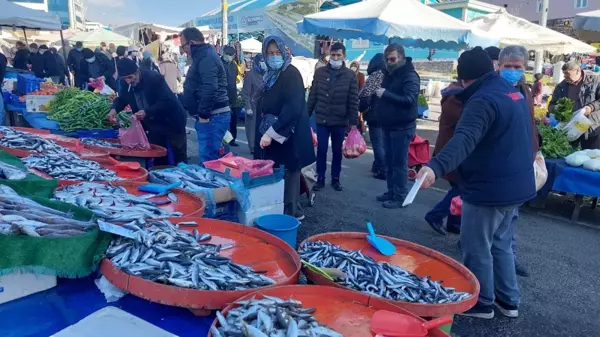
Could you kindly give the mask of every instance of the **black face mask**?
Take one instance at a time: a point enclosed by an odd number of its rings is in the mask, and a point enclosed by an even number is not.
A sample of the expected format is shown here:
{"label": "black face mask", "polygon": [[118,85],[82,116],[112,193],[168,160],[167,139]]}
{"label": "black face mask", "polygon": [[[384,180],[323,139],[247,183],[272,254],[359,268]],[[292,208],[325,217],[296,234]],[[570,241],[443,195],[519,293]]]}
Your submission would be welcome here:
{"label": "black face mask", "polygon": [[399,68],[405,65],[406,61],[407,60],[403,59],[397,62],[398,63],[392,64],[386,63],[386,68],[390,74],[392,73]]}

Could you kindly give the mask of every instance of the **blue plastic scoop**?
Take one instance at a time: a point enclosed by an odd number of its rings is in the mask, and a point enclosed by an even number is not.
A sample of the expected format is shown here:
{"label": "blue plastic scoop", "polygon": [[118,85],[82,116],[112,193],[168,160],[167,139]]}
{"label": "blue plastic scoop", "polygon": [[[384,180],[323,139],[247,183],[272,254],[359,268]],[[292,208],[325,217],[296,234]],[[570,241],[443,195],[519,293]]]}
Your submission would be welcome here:
{"label": "blue plastic scoop", "polygon": [[175,188],[181,185],[181,182],[176,182],[168,185],[152,184],[148,184],[137,187],[139,191],[157,194],[160,194],[165,193],[173,188]]}
{"label": "blue plastic scoop", "polygon": [[396,247],[392,243],[385,239],[376,236],[374,229],[371,223],[367,223],[367,227],[369,234],[367,235],[367,239],[372,246],[379,251],[382,255],[389,256],[393,255],[396,251]]}

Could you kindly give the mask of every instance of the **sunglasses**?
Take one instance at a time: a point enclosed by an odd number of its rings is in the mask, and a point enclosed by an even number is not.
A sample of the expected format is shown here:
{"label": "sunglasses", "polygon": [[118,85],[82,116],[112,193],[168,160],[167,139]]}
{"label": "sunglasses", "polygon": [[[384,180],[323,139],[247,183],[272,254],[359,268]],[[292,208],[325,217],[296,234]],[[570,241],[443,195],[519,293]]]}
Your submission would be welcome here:
{"label": "sunglasses", "polygon": [[389,63],[396,63],[398,59],[398,57],[388,57],[390,58],[386,58],[386,61]]}

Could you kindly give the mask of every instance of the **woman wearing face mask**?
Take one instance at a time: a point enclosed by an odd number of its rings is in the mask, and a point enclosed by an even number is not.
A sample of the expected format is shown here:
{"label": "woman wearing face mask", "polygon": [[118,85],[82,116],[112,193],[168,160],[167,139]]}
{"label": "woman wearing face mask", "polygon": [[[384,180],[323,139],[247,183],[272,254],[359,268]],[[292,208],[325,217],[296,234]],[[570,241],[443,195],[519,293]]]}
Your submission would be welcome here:
{"label": "woman wearing face mask", "polygon": [[315,156],[308,116],[306,109],[305,90],[302,77],[298,69],[291,65],[291,58],[282,39],[276,36],[270,36],[263,41],[263,53],[266,57],[267,70],[264,76],[262,94],[257,103],[257,112],[262,118],[257,123],[260,137],[259,148],[255,146],[255,158],[260,159],[269,159],[275,161],[275,167],[285,165],[284,213],[298,218],[303,218],[298,206],[298,199],[300,192],[300,179],[301,169],[315,162]]}
{"label": "woman wearing face mask", "polygon": [[267,66],[262,54],[258,54],[254,57],[252,70],[245,76],[243,84],[242,96],[246,113],[245,120],[245,127],[248,144],[251,153],[254,153],[255,134],[256,122],[256,108],[257,100],[261,90],[263,81],[263,76],[267,68]]}
{"label": "woman wearing face mask", "polygon": [[143,58],[138,67],[142,70],[153,71],[160,72],[159,68],[158,67],[153,60],[151,52],[147,51],[143,52]]}

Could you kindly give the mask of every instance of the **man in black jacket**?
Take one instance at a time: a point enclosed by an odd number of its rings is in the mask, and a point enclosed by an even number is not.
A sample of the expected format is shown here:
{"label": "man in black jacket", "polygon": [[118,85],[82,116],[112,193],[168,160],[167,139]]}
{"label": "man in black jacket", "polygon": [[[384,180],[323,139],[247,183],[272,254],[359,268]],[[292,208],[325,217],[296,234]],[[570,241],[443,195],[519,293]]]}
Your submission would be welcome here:
{"label": "man in black jacket", "polygon": [[13,59],[13,66],[15,69],[28,70],[27,65],[29,57],[29,53],[30,53],[27,47],[23,42],[17,40],[16,44],[17,52],[16,51],[15,56]]}
{"label": "man in black jacket", "polygon": [[116,90],[116,82],[114,76],[116,70],[113,62],[107,58],[103,53],[91,51],[93,50],[86,48],[82,50],[83,60],[81,61],[79,69],[80,83],[84,86],[91,81],[98,78],[103,78],[105,84],[114,90]]}
{"label": "man in black jacket", "polygon": [[39,48],[39,52],[42,56],[43,60],[43,78],[50,78],[54,83],[58,83],[60,78],[60,72],[58,62],[55,56],[49,49],[46,45],[41,45]]}
{"label": "man in black jacket", "polygon": [[44,59],[42,55],[39,51],[38,45],[35,42],[29,45],[30,51],[28,63],[31,67],[31,71],[35,74],[36,77],[43,78],[44,76]]}
{"label": "man in black jacket", "polygon": [[235,57],[235,49],[230,46],[224,46],[222,59],[226,74],[227,80],[227,90],[231,112],[230,129],[233,139],[229,144],[231,146],[238,146],[235,141],[237,137],[237,120],[239,107],[236,107],[237,97],[237,81],[238,69],[236,63],[233,61]]}
{"label": "man in black jacket", "polygon": [[376,107],[376,111],[383,130],[383,134],[387,171],[387,192],[377,198],[378,201],[383,202],[383,207],[393,209],[402,207],[402,204],[408,193],[408,152],[410,143],[415,136],[416,126],[418,98],[420,87],[420,78],[413,65],[410,57],[406,58],[403,46],[396,44],[391,44],[385,49],[384,56],[386,60],[386,70],[381,88],[376,90],[376,95],[380,98]]}
{"label": "man in black jacket", "polygon": [[74,82],[76,87],[80,88],[86,83],[87,79],[84,80],[82,84],[82,78],[80,75],[80,66],[83,59],[82,48],[83,50],[83,45],[81,41],[75,43],[75,48],[71,49],[68,54],[67,61],[67,65],[74,78]]}
{"label": "man in black jacket", "polygon": [[66,63],[64,59],[63,55],[59,54],[56,48],[52,47],[51,49],[50,47],[50,54],[51,52],[54,56],[57,62],[59,71],[59,81],[58,83],[65,85],[66,85],[65,78],[67,76]]}
{"label": "man in black jacket", "polygon": [[[149,138],[150,143],[170,148],[173,154],[175,164],[182,162],[187,162],[187,142],[185,126],[186,122],[186,114],[176,95],[169,88],[163,76],[156,72],[139,70],[134,61],[125,58],[118,62],[118,69],[120,76],[124,83],[118,96],[114,101],[112,109],[109,113],[109,120],[116,123],[116,114],[128,105],[133,109],[136,118],[142,121]],[[155,165],[169,165],[168,156],[155,159]]]}
{"label": "man in black jacket", "polygon": [[192,58],[192,64],[189,69],[184,84],[184,95],[185,106],[189,114],[197,120],[195,126],[198,137],[199,156],[201,162],[218,159],[223,137],[229,128],[231,116],[227,86],[227,79],[223,64],[215,50],[211,45],[204,43],[204,37],[198,29],[191,27],[183,30],[180,35],[181,43],[185,53]]}
{"label": "man in black jacket", "polygon": [[341,43],[335,43],[330,49],[330,57],[328,65],[318,68],[315,73],[308,100],[308,108],[309,114],[315,113],[316,117],[318,145],[317,152],[317,169],[318,181],[314,188],[319,190],[324,188],[327,163],[327,156],[329,139],[331,136],[332,150],[332,187],[337,191],[342,191],[340,180],[342,155],[342,145],[344,140],[346,127],[350,126],[355,127],[357,123],[358,113],[358,84],[355,72],[347,68],[344,63],[346,51],[345,46]]}
{"label": "man in black jacket", "polygon": [[[5,75],[8,61],[7,59],[1,51],[0,54],[0,87],[4,80]],[[5,112],[3,96],[0,90],[0,125],[4,125]]]}

